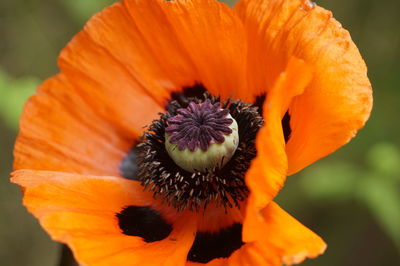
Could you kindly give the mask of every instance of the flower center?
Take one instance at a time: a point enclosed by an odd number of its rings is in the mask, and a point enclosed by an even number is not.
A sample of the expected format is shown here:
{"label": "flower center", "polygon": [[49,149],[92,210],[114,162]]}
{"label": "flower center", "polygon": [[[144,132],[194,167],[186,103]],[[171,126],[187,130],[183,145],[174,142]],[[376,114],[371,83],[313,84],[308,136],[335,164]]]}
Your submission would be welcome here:
{"label": "flower center", "polygon": [[150,125],[142,138],[142,142],[135,147],[125,161],[135,161],[137,169],[128,169],[122,165],[126,172],[136,173],[129,175],[141,182],[145,189],[153,193],[155,197],[160,197],[165,202],[180,211],[187,209],[197,211],[211,203],[226,208],[237,206],[248,197],[248,189],[245,184],[244,177],[252,159],[256,156],[255,137],[263,122],[257,107],[237,100],[230,100],[223,102],[211,95],[205,93],[202,97],[179,95],[178,99],[171,100],[166,107],[167,111]]}
{"label": "flower center", "polygon": [[177,115],[167,119],[168,126],[165,130],[165,138],[166,136],[165,146],[168,153],[175,163],[185,170],[194,173],[198,171],[203,172],[224,167],[234,154],[239,144],[239,138],[237,122],[232,117],[227,109],[221,109],[220,103],[211,104],[208,98],[205,102],[196,104],[195,102],[191,102],[187,108],[181,108],[177,110]]}

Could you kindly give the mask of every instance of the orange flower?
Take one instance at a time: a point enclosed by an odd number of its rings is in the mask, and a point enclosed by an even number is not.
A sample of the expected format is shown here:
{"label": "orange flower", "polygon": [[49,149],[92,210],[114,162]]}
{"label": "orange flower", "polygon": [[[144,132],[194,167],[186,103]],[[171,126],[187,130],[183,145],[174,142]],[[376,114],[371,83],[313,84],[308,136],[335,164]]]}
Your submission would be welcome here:
{"label": "orange flower", "polygon": [[[320,238],[289,215],[272,201],[284,183],[286,176],[296,172],[347,143],[364,124],[370,114],[372,98],[366,67],[348,32],[332,17],[331,13],[305,0],[242,0],[232,9],[214,0],[125,0],[112,6],[95,16],[62,52],[59,58],[60,73],[45,82],[26,104],[20,124],[20,132],[15,147],[15,171],[11,180],[23,188],[25,205],[54,239],[69,245],[81,265],[269,265],[294,264],[321,254],[326,246]],[[211,147],[235,147],[234,155],[228,155]],[[200,155],[205,157],[204,169],[197,164]],[[227,140],[237,130],[239,135],[230,144]],[[217,165],[210,165],[212,156],[218,156]],[[144,125],[150,126],[143,138]]]}

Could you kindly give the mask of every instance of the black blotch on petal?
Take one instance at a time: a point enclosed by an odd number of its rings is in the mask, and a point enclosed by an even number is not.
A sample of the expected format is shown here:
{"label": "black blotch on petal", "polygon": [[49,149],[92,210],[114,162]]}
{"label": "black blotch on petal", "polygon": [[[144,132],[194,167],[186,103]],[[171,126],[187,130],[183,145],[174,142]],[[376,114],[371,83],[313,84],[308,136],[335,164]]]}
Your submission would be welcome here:
{"label": "black blotch on petal", "polygon": [[[286,143],[289,139],[291,134],[290,120],[290,117],[289,112],[286,112],[282,120],[282,125],[285,141]],[[266,98],[266,94],[262,94],[257,96],[254,102],[254,105],[258,107],[259,114],[262,116],[263,112],[263,106]]]}
{"label": "black blotch on petal", "polygon": [[121,176],[131,180],[135,180],[138,181],[139,179],[137,173],[138,168],[137,165],[137,156],[136,145],[135,147],[131,149],[131,150],[122,161],[120,165],[120,172]]}
{"label": "black blotch on petal", "polygon": [[216,258],[225,258],[229,257],[232,253],[240,248],[244,244],[242,241],[242,224],[236,223],[231,226],[220,231],[215,233],[207,233],[199,232],[197,233],[193,244],[188,254],[187,260],[193,262],[206,263]]}
{"label": "black blotch on petal", "polygon": [[263,106],[266,98],[266,94],[264,92],[263,94],[256,96],[256,98],[254,102],[254,105],[258,107],[258,111],[261,116],[263,116]]}
{"label": "black blotch on petal", "polygon": [[124,234],[132,236],[137,236],[142,237],[145,242],[150,242],[159,241],[165,239],[170,234],[172,230],[172,226],[163,219],[158,211],[155,210],[148,206],[130,206],[123,209],[120,213],[116,214],[116,216],[118,219],[118,223],[120,228]]}
{"label": "black blotch on petal", "polygon": [[282,125],[285,141],[286,143],[289,139],[291,134],[290,120],[290,116],[288,111],[287,111],[284,116],[282,120]]}
{"label": "black blotch on petal", "polygon": [[183,88],[182,91],[176,92],[171,93],[171,97],[167,104],[166,103],[166,108],[168,111],[168,106],[170,102],[175,100],[176,101],[182,106],[180,107],[186,108],[190,102],[190,98],[204,99],[204,93],[208,91],[207,90],[202,84],[199,83],[192,86]]}
{"label": "black blotch on petal", "polygon": [[189,97],[187,98],[194,97],[199,98],[203,97],[204,93],[208,91],[207,90],[204,86],[203,84],[198,83],[193,86],[185,87],[183,88],[183,92],[184,96]]}

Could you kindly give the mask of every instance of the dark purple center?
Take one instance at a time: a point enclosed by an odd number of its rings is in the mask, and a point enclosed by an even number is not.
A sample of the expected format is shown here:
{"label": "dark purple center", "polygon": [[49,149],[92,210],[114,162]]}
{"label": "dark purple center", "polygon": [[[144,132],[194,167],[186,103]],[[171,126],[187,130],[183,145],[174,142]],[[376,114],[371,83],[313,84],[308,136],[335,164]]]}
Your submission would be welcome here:
{"label": "dark purple center", "polygon": [[220,107],[220,103],[211,104],[208,98],[205,102],[197,104],[192,101],[187,108],[181,108],[177,110],[177,115],[168,119],[168,126],[165,130],[170,136],[169,141],[173,144],[177,144],[180,151],[186,148],[193,152],[199,147],[203,150],[206,151],[211,143],[223,143],[225,139],[223,135],[232,133],[232,129],[228,127],[232,124],[233,120],[229,118],[226,118],[229,113],[229,111]]}

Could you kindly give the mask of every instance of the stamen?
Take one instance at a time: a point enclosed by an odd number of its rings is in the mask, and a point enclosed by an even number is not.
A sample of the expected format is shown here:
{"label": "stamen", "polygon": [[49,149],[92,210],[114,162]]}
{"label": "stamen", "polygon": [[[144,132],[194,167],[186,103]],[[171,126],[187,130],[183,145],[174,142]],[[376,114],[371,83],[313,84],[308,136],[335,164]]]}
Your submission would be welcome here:
{"label": "stamen", "polygon": [[[206,93],[201,97],[189,97],[182,95],[173,95],[180,100],[171,100],[166,108],[167,112],[163,114],[150,125],[143,138],[143,142],[136,146],[135,151],[137,155],[136,160],[138,169],[137,176],[146,190],[154,193],[154,197],[159,197],[166,203],[173,206],[179,211],[186,209],[197,211],[211,203],[226,208],[237,206],[246,199],[248,192],[244,179],[244,175],[250,166],[251,160],[256,156],[255,141],[256,134],[262,125],[263,121],[256,107],[239,101],[230,100],[226,102],[222,102],[218,99]],[[208,160],[212,156],[214,147],[233,145],[230,137],[234,136],[234,131],[238,134],[235,150],[229,160],[222,159],[214,160],[222,163],[202,168],[197,166],[191,169],[186,169],[178,163],[172,159],[170,147],[175,147],[174,151],[182,154],[189,153],[196,157],[196,153],[203,153]],[[170,141],[174,135],[174,140],[175,144]],[[214,153],[221,154],[221,150]],[[236,124],[236,129],[232,126]]]}

